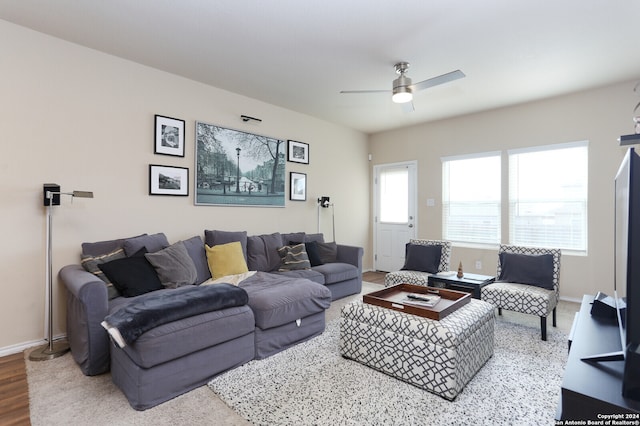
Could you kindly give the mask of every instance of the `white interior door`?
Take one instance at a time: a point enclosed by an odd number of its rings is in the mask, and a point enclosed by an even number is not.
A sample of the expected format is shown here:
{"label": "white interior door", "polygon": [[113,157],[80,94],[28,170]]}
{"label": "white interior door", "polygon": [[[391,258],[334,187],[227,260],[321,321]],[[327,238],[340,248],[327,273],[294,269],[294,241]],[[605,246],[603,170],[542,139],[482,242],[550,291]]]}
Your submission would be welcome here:
{"label": "white interior door", "polygon": [[416,200],[417,188],[416,181],[417,167],[415,162],[398,163],[374,166],[374,209],[374,266],[376,270],[389,272],[400,270],[404,264],[406,243],[417,235]]}

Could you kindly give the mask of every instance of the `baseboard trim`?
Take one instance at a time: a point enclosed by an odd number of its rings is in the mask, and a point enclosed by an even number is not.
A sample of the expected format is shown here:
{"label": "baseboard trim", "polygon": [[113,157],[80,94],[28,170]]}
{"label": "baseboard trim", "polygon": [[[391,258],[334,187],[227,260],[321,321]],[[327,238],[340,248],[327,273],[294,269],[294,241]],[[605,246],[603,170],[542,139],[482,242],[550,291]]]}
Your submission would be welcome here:
{"label": "baseboard trim", "polygon": [[[47,344],[47,340],[43,338],[43,339],[33,341],[25,342],[19,344],[7,346],[0,349],[0,357],[11,355],[16,353],[23,352],[28,349],[41,346],[42,345]],[[54,336],[54,341],[66,338],[66,333],[58,336]]]}

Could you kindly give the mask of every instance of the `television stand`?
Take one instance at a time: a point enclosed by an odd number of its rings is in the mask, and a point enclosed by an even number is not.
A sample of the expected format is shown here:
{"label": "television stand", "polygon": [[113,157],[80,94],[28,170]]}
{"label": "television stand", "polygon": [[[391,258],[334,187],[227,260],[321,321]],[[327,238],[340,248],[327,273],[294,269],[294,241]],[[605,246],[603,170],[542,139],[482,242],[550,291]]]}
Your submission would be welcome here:
{"label": "television stand", "polygon": [[584,295],[580,310],[574,321],[572,339],[562,385],[559,412],[559,420],[603,420],[602,415],[611,414],[629,414],[634,415],[625,419],[640,420],[640,402],[622,397],[622,382],[624,370],[624,362],[616,361],[597,363],[581,360],[595,355],[606,354],[620,347],[620,336],[618,326],[616,322],[591,316],[590,312],[594,296]]}

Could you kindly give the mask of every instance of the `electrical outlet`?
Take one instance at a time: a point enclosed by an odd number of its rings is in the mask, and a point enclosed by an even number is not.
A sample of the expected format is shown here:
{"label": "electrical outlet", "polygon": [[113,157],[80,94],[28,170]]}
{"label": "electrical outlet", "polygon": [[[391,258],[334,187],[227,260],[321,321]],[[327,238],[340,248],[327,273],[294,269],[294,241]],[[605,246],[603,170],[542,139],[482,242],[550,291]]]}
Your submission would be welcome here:
{"label": "electrical outlet", "polygon": [[481,270],[482,268],[482,262],[479,260],[478,259],[475,263],[475,266],[476,270]]}

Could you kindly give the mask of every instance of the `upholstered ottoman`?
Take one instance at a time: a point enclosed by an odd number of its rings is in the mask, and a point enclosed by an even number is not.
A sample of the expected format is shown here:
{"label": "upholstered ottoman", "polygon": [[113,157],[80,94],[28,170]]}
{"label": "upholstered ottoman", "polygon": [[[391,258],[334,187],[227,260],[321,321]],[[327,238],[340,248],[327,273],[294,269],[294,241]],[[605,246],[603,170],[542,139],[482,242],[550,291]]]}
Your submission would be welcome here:
{"label": "upholstered ottoman", "polygon": [[468,303],[439,321],[425,318],[359,302],[355,302],[344,306],[342,312],[340,339],[340,353],[344,356],[452,401],[493,354],[495,313],[493,306],[480,300],[473,299]]}

